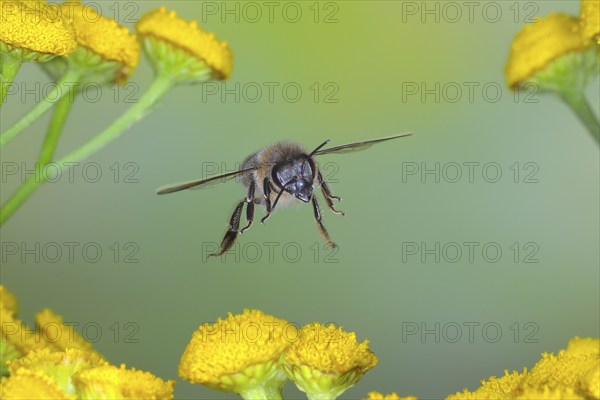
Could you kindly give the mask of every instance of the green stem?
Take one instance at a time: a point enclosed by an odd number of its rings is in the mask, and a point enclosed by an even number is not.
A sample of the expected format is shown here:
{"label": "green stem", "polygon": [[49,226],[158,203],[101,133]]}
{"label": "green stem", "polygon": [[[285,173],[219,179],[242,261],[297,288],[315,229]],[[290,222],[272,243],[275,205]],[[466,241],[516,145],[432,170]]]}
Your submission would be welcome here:
{"label": "green stem", "polygon": [[57,161],[59,168],[66,168],[71,163],[81,161],[119,137],[122,133],[132,125],[146,116],[157,102],[176,83],[171,75],[167,73],[163,73],[158,75],[148,89],[135,105],[130,108],[126,112],[103,131],[88,142]]}
{"label": "green stem", "polygon": [[22,118],[12,126],[4,133],[0,137],[0,146],[3,146],[19,134],[24,129],[49,109],[55,103],[66,95],[70,98],[72,93],[76,90],[76,86],[80,79],[80,73],[74,70],[68,70],[60,80],[46,96],[42,101],[37,104]]}
{"label": "green stem", "polygon": [[0,53],[0,106],[1,108],[6,97],[10,86],[15,77],[19,70],[22,64],[22,61],[9,56],[5,54]]}
{"label": "green stem", "polygon": [[65,96],[59,100],[54,109],[53,115],[49,125],[47,133],[42,146],[41,151],[38,157],[38,162],[41,168],[42,167],[51,162],[55,152],[59,138],[74,100],[69,97],[71,96]]}
{"label": "green stem", "polygon": [[[69,168],[72,162],[79,162],[117,138],[128,128],[134,123],[142,119],[157,102],[175,83],[173,76],[167,73],[162,73],[157,76],[152,84],[149,88],[136,104],[130,108],[112,124],[99,134],[87,143],[57,161],[57,168],[64,171]],[[4,224],[14,213],[33,193],[45,180],[42,174],[41,167],[38,166],[38,172],[32,176],[30,175],[25,181],[0,209],[0,225]]]}
{"label": "green stem", "polygon": [[6,210],[3,206],[0,212],[0,218],[2,222],[18,209],[19,206],[24,203],[27,198],[32,195],[39,185],[44,182],[43,168],[52,161],[61,132],[73,102],[70,96],[65,96],[59,100],[56,106],[45,138],[35,167],[36,171],[34,177],[28,177],[24,183],[17,189],[17,191],[6,204]]}
{"label": "green stem", "polygon": [[560,95],[563,100],[573,111],[579,118],[586,127],[591,135],[595,140],[597,144],[600,144],[600,123],[595,115],[582,91],[561,91]]}

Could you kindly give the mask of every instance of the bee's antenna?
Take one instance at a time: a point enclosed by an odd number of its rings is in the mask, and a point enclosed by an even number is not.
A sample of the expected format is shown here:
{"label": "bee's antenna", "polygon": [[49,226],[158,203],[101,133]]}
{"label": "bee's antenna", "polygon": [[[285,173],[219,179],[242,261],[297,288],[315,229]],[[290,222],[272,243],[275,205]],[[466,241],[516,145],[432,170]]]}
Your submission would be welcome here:
{"label": "bee's antenna", "polygon": [[309,155],[309,157],[311,157],[318,151],[323,147],[329,143],[331,141],[328,139],[312,151]]}

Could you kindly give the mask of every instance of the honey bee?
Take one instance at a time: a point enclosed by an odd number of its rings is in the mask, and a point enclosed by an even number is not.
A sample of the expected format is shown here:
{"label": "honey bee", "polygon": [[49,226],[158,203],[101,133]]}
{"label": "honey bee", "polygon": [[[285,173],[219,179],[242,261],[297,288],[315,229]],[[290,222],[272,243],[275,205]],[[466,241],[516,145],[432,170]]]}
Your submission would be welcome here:
{"label": "honey bee", "polygon": [[[194,188],[206,187],[225,182],[235,178],[240,178],[241,182],[247,189],[247,195],[237,205],[230,219],[228,229],[221,243],[219,252],[209,254],[217,257],[230,249],[239,234],[243,234],[253,224],[255,204],[266,207],[266,213],[259,222],[264,223],[270,216],[277,206],[297,202],[312,203],[316,223],[321,235],[328,246],[333,248],[337,245],[332,241],[322,222],[322,216],[318,201],[313,192],[316,186],[320,188],[327,206],[332,212],[344,216],[344,212],[337,210],[334,206],[333,200],[341,201],[341,198],[332,194],[313,157],[322,155],[343,153],[366,149],[374,144],[408,136],[411,133],[404,133],[399,135],[347,144],[323,149],[330,141],[325,141],[309,153],[299,144],[287,141],[279,142],[268,146],[248,156],[236,171],[204,179],[169,185],[157,189],[157,194],[161,195]],[[244,205],[246,205],[246,224],[241,230],[239,229]]]}

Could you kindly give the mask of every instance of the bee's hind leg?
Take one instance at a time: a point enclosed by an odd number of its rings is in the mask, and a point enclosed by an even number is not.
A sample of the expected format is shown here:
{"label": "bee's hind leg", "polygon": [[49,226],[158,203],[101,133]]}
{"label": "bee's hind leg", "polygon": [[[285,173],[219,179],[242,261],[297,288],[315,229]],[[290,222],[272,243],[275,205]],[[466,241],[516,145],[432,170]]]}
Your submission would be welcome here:
{"label": "bee's hind leg", "polygon": [[237,238],[241,216],[244,204],[247,202],[244,198],[236,207],[230,219],[229,228],[224,237],[221,243],[221,247],[219,252],[210,254],[209,256],[219,256],[223,254],[231,248]]}
{"label": "bee's hind leg", "polygon": [[313,195],[312,200],[313,207],[315,220],[316,220],[318,228],[323,238],[329,247],[336,248],[337,246],[330,238],[328,233],[321,221],[321,214],[319,206],[317,201],[316,196]]}
{"label": "bee's hind leg", "polygon": [[333,198],[341,202],[341,197],[336,196],[332,195],[329,188],[327,184],[324,180],[319,170],[317,175],[317,179],[324,197],[326,203],[329,209],[333,212],[340,215],[345,216],[344,212],[336,209],[333,204]]}

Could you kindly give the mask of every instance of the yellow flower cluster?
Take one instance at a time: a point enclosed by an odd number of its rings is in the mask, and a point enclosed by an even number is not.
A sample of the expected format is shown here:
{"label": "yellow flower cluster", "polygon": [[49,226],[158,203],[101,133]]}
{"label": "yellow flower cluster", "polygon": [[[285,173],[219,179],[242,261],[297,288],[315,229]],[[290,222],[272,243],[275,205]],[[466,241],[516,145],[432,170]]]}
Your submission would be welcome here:
{"label": "yellow flower cluster", "polygon": [[76,32],[78,42],[80,46],[93,52],[108,61],[115,61],[123,65],[124,75],[128,75],[137,65],[139,61],[140,50],[136,35],[131,33],[128,29],[120,25],[114,19],[106,18],[99,14],[91,7],[86,7],[79,1],[69,1],[61,4],[61,9],[63,14],[73,25]]}
{"label": "yellow flower cluster", "polygon": [[579,18],[563,13],[551,13],[544,17],[536,19],[533,24],[526,24],[517,34],[512,42],[508,59],[504,71],[508,86],[512,88],[517,88],[519,84],[533,77],[554,61],[565,55],[584,51],[592,47],[597,39],[600,44],[600,0],[581,0],[581,6]]}
{"label": "yellow flower cluster", "polygon": [[543,353],[540,361],[529,371],[525,370],[521,373],[505,371],[504,376],[500,378],[492,377],[482,383],[481,387],[472,392],[465,389],[463,392],[448,396],[446,400],[502,400],[517,399],[521,400],[534,399],[544,400],[557,399],[600,399],[600,339],[575,337],[570,341],[566,350],[561,350],[558,355]]}
{"label": "yellow flower cluster", "polygon": [[193,383],[201,383],[213,387],[227,389],[231,384],[235,376],[246,371],[247,375],[252,377],[256,372],[252,369],[257,365],[268,366],[259,368],[261,370],[278,369],[280,365],[282,356],[296,334],[295,327],[284,320],[269,315],[257,310],[244,310],[243,314],[234,315],[230,313],[226,319],[218,319],[215,324],[204,324],[194,333],[181,358],[179,366],[179,376]]}
{"label": "yellow flower cluster", "polygon": [[579,19],[563,13],[552,13],[530,24],[526,24],[513,40],[504,73],[509,87],[514,88],[520,83],[530,78],[549,64],[561,56],[570,52],[580,51],[589,47],[589,41],[582,36],[579,27]]}
{"label": "yellow flower cluster", "polygon": [[344,332],[341,327],[336,327],[331,323],[328,327],[316,322],[305,326],[300,330],[298,340],[291,346],[286,355],[285,372],[301,391],[305,392],[311,398],[322,398],[335,399],[348,389],[353,386],[362,378],[364,374],[378,363],[378,359],[368,347],[368,340],[358,344],[355,333]]}
{"label": "yellow flower cluster", "polygon": [[66,55],[73,52],[77,46],[75,30],[71,24],[61,16],[60,8],[56,5],[46,4],[44,0],[32,1],[10,0],[1,0],[0,5],[0,50],[4,52],[21,51],[25,53],[30,52],[41,53],[41,55]]}
{"label": "yellow flower cluster", "polygon": [[332,325],[326,327],[318,323],[308,324],[299,331],[291,323],[256,310],[244,310],[242,314],[229,314],[228,318],[219,320],[213,324],[203,324],[194,334],[182,356],[179,367],[179,376],[194,383],[201,383],[216,389],[238,393],[245,398],[263,398],[276,399],[281,398],[281,389],[288,378],[293,380],[300,389],[310,394],[327,394],[327,398],[334,398],[353,385],[370,369],[377,364],[377,359],[368,347],[368,341],[358,344],[355,333],[348,333]]}
{"label": "yellow flower cluster", "polygon": [[[69,348],[75,348],[85,350],[91,350],[92,344],[86,341],[70,326],[65,325],[61,316],[54,314],[51,310],[46,309],[36,315],[36,329],[31,331],[23,322],[18,319],[18,306],[15,297],[4,286],[0,284],[0,309],[1,343],[2,349],[13,349],[19,357],[25,355],[30,351],[37,349],[48,349],[54,351],[60,351]],[[3,351],[0,358],[3,368],[6,361],[5,357],[7,353]]]}
{"label": "yellow flower cluster", "polygon": [[581,0],[580,14],[579,18],[563,13],[552,13],[531,23],[525,25],[513,40],[504,70],[505,78],[510,89],[517,90],[533,87],[540,91],[557,95],[576,115],[596,142],[600,144],[600,124],[597,117],[585,96],[585,92],[587,84],[597,77],[600,58],[600,0]]}
{"label": "yellow flower cluster", "polygon": [[199,28],[196,21],[187,21],[177,16],[175,11],[167,11],[165,7],[161,7],[158,9],[143,15],[136,25],[136,30],[140,35],[152,37],[169,43],[177,48],[181,49],[207,63],[218,78],[225,79],[230,75],[232,68],[232,53],[226,41],[220,42],[213,33],[206,32]]}
{"label": "yellow flower cluster", "polygon": [[128,369],[123,365],[119,367],[111,365],[91,349],[91,345],[64,324],[62,318],[48,309],[36,314],[36,331],[32,332],[23,323],[16,319],[17,302],[14,296],[4,287],[0,285],[0,323],[2,327],[1,357],[4,378],[0,381],[0,393],[3,400],[22,399],[82,399],[86,400],[107,399],[172,399],[174,381],[164,381],[148,372]]}
{"label": "yellow flower cluster", "polygon": [[341,327],[336,327],[332,324],[326,327],[316,322],[304,326],[300,331],[299,338],[290,349],[286,356],[286,362],[292,365],[308,365],[316,367],[320,371],[326,373],[343,373],[354,370],[366,371],[377,365],[378,359],[368,347],[368,340],[358,344],[355,333],[344,332]]}

